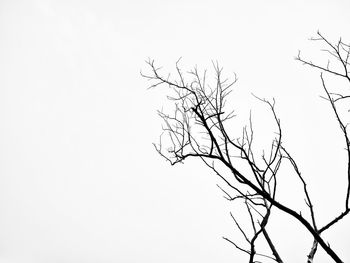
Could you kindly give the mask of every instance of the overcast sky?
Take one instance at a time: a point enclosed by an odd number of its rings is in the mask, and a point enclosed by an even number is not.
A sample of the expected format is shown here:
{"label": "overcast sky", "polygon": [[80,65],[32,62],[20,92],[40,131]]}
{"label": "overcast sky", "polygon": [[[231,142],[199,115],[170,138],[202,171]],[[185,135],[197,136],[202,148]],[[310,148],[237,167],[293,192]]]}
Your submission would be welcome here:
{"label": "overcast sky", "polygon": [[[140,70],[148,71],[144,61],[151,57],[167,71],[172,71],[175,62],[181,56],[183,68],[188,69],[195,65],[202,69],[211,67],[211,60],[216,60],[225,68],[227,76],[238,75],[239,80],[235,87],[235,104],[230,105],[242,114],[251,108],[257,125],[264,123],[264,116],[269,117],[269,113],[259,109],[250,93],[269,98],[275,97],[287,144],[296,157],[307,179],[314,183],[313,190],[321,222],[325,222],[344,208],[338,201],[344,196],[344,181],[332,178],[344,176],[345,166],[341,138],[328,105],[318,96],[323,94],[318,71],[310,69],[293,60],[300,49],[306,57],[317,58],[319,47],[307,40],[319,30],[334,42],[341,36],[350,43],[350,2],[345,0],[311,1],[292,0],[208,1],[159,1],[155,0],[143,1],[12,1],[1,0],[0,6],[0,263],[44,263],[48,262],[67,263],[109,262],[130,263],[244,262],[245,257],[220,237],[237,238],[234,225],[229,216],[230,206],[215,185],[220,181],[197,161],[172,167],[157,154],[152,146],[161,131],[161,123],[155,112],[167,103],[163,90],[146,90],[149,83],[140,77]],[[289,262],[304,262],[313,240],[293,222],[281,216],[273,221],[276,225],[274,236],[284,258]],[[345,261],[350,261],[349,242],[350,220],[346,219],[326,237]],[[284,191],[284,197],[293,203],[294,189]],[[332,262],[320,250],[317,262]]]}

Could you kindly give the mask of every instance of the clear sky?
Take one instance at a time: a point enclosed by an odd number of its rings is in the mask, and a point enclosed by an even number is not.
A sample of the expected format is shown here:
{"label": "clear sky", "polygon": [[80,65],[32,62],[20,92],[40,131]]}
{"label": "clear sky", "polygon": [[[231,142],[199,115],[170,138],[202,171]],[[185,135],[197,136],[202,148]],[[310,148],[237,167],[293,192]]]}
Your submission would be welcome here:
{"label": "clear sky", "polygon": [[[228,76],[237,73],[239,80],[235,87],[235,102],[231,106],[243,114],[252,108],[255,123],[263,125],[270,112],[261,110],[249,93],[268,98],[275,97],[287,145],[294,154],[307,180],[311,180],[320,221],[324,222],[343,209],[343,205],[336,201],[344,197],[344,181],[338,178],[344,177],[345,165],[341,137],[328,105],[318,96],[323,94],[318,71],[310,69],[293,60],[300,49],[306,57],[319,58],[318,46],[307,40],[319,30],[334,42],[341,36],[350,43],[350,2],[339,0],[302,1],[298,0],[200,1],[192,0],[106,1],[30,1],[2,0],[0,7],[0,263],[34,262],[81,263],[104,262],[131,263],[244,262],[245,257],[220,237],[239,238],[229,215],[232,207],[223,197],[216,185],[220,181],[197,161],[171,167],[153,149],[152,142],[157,141],[162,127],[155,111],[167,103],[162,90],[147,90],[148,82],[140,77],[140,70],[146,71],[145,59],[152,58],[167,71],[172,71],[175,62],[181,56],[183,68],[188,69],[195,65],[202,69],[211,67],[211,60],[217,60],[225,69]],[[276,212],[274,237],[286,262],[304,262],[312,241],[296,224]],[[349,242],[350,221],[348,217],[326,237],[344,260],[350,261]],[[281,196],[297,207],[304,202],[294,199],[295,190],[287,186]],[[332,262],[321,251],[317,257],[318,262]]]}

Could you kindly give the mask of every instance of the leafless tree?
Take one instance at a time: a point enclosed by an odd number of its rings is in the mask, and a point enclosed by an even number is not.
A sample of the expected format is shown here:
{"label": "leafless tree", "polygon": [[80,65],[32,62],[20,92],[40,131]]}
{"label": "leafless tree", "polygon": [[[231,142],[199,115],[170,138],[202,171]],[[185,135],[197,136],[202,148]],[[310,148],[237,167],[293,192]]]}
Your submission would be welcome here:
{"label": "leafless tree", "polygon": [[[236,75],[231,82],[223,76],[223,70],[217,63],[213,63],[215,78],[214,86],[209,84],[207,78],[207,70],[202,73],[196,68],[189,72],[183,73],[177,61],[176,65],[176,76],[162,75],[152,59],[147,61],[151,73],[141,75],[151,81],[150,88],[164,85],[170,87],[171,93],[167,98],[174,104],[174,109],[170,114],[159,110],[159,115],[164,121],[163,131],[159,143],[154,145],[159,154],[173,165],[184,162],[187,158],[198,158],[222,180],[223,184],[218,186],[227,200],[234,202],[242,202],[246,208],[252,231],[246,230],[231,212],[232,219],[245,240],[246,244],[240,244],[226,237],[223,238],[231,243],[239,250],[249,255],[249,263],[260,262],[265,259],[279,262],[283,262],[276,246],[269,234],[267,229],[272,209],[278,209],[288,215],[305,228],[314,240],[307,258],[307,262],[312,262],[319,246],[336,262],[343,262],[340,257],[322,236],[322,233],[328,230],[342,219],[349,213],[350,177],[350,144],[348,132],[348,125],[343,114],[338,110],[338,103],[350,99],[350,93],[344,94],[329,90],[326,84],[325,75],[329,74],[344,79],[350,84],[349,67],[350,46],[340,39],[337,43],[332,45],[319,31],[313,41],[321,41],[330,60],[323,66],[304,59],[299,52],[296,60],[321,71],[320,77],[325,96],[322,97],[327,100],[341,129],[348,158],[347,169],[347,187],[344,194],[344,210],[323,226],[318,226],[313,204],[306,180],[301,173],[295,160],[285,146],[283,142],[281,123],[275,108],[275,100],[270,101],[266,99],[255,97],[268,107],[274,120],[275,127],[271,127],[276,135],[270,143],[269,151],[258,157],[253,148],[254,131],[251,115],[248,126],[243,127],[239,134],[232,133],[229,129],[229,123],[234,121],[234,110],[229,111],[226,104],[228,96],[237,80]],[[276,198],[279,180],[283,179],[278,176],[282,163],[290,163],[291,170],[302,185],[304,198],[309,214],[304,215]],[[259,251],[256,245],[257,238],[264,239],[271,251]]]}

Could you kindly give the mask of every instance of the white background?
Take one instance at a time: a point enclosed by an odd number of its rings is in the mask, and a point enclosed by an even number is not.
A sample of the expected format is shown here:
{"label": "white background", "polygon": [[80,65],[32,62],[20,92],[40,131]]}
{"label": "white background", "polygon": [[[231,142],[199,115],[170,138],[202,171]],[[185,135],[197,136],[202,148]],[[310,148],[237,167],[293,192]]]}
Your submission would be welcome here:
{"label": "white background", "polygon": [[[140,70],[148,72],[144,62],[149,57],[164,67],[164,72],[171,71],[176,60],[181,56],[183,68],[188,69],[197,64],[202,69],[211,67],[211,60],[218,60],[230,77],[236,71],[239,80],[235,87],[235,104],[230,105],[244,115],[251,107],[256,125],[263,125],[270,113],[252,98],[251,92],[266,98],[275,97],[287,147],[294,155],[305,177],[309,182],[321,225],[342,211],[345,192],[345,159],[341,135],[328,104],[318,97],[323,94],[318,72],[304,66],[294,60],[300,48],[306,57],[325,62],[318,45],[307,40],[319,30],[335,42],[341,36],[350,43],[350,1],[271,1],[156,1],[3,1],[0,7],[0,262],[58,262],[147,262],[151,263],[222,262],[245,262],[246,257],[220,237],[226,236],[236,240],[241,239],[229,217],[230,205],[216,186],[220,181],[199,162],[192,161],[172,168],[155,151],[151,143],[157,141],[162,127],[155,111],[167,103],[163,90],[146,90],[149,83],[140,77]],[[271,233],[285,262],[304,262],[313,240],[297,224],[275,211],[273,222],[277,227]],[[344,261],[350,261],[349,243],[350,221],[348,217],[325,236]],[[303,205],[303,200],[294,198],[301,188],[289,178],[293,176],[286,172],[286,185],[280,196],[297,209]],[[316,262],[331,262],[320,247]]]}

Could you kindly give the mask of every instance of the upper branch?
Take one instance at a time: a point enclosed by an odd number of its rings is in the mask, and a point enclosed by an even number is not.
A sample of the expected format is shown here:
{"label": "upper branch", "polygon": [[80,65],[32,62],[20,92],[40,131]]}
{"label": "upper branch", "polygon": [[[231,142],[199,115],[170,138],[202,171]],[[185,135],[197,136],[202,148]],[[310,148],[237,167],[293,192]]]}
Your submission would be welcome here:
{"label": "upper branch", "polygon": [[348,130],[348,126],[338,108],[338,103],[345,99],[349,99],[350,95],[337,92],[330,92],[327,87],[322,72],[345,79],[350,84],[349,70],[350,46],[349,44],[345,44],[340,38],[335,45],[333,44],[319,32],[317,32],[318,37],[310,40],[319,41],[325,44],[325,49],[323,49],[334,61],[331,62],[334,64],[338,64],[342,70],[340,71],[335,69],[335,67],[330,68],[331,60],[328,60],[328,62],[325,66],[316,64],[311,61],[307,61],[300,56],[300,51],[296,59],[305,64],[318,69],[322,71],[320,76],[323,88],[326,95],[324,98],[329,101],[333,112],[341,130],[344,138],[347,155],[347,186],[345,196],[345,209],[337,216],[323,227],[319,229],[319,233],[320,233],[329,228],[347,215],[350,211],[350,163],[350,143]]}

